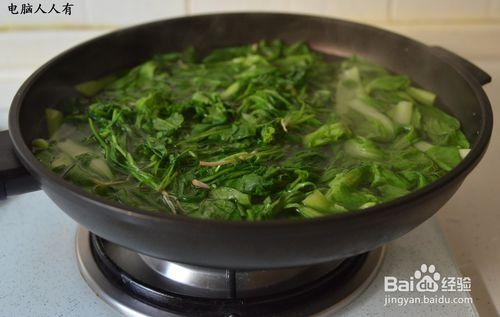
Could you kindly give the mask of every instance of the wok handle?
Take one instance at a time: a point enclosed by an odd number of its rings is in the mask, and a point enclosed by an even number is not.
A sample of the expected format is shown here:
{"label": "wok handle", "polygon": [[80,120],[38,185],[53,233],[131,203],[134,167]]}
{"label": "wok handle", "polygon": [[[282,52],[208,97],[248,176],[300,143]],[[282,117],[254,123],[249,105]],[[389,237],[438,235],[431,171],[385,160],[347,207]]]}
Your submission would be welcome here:
{"label": "wok handle", "polygon": [[468,73],[478,81],[482,86],[490,82],[491,82],[491,76],[477,66],[467,60],[456,54],[444,48],[437,46],[432,46],[430,47],[434,54],[446,60],[455,66]]}
{"label": "wok handle", "polygon": [[24,167],[20,162],[15,153],[13,145],[8,131],[0,131],[0,200],[4,199],[8,196],[34,191],[40,189],[40,185],[38,183],[33,177]]}

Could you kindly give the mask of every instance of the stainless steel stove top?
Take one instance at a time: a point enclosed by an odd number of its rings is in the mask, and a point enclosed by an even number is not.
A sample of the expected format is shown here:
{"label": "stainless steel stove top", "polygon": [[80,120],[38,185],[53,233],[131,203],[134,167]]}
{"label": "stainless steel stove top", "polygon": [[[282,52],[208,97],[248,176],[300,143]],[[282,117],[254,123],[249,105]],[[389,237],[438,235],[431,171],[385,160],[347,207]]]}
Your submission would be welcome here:
{"label": "stainless steel stove top", "polygon": [[384,258],[385,246],[371,252],[336,261],[308,266],[278,269],[241,270],[209,268],[166,261],[137,253],[97,237],[81,227],[77,230],[76,243],[76,251],[80,271],[84,279],[96,294],[110,305],[126,315],[141,316],[222,316],[227,317],[262,316],[309,316],[314,314],[328,316],[348,305],[363,293],[376,276]]}

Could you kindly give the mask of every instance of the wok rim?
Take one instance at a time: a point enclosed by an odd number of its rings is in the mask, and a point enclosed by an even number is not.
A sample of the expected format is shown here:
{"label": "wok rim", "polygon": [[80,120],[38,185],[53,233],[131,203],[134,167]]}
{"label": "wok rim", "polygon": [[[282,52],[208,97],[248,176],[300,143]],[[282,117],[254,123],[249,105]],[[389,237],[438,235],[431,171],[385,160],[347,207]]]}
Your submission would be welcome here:
{"label": "wok rim", "polygon": [[[155,21],[132,26],[120,29],[92,38],[65,50],[49,60],[32,73],[21,86],[16,93],[11,104],[8,121],[9,133],[16,152],[22,163],[27,169],[42,185],[49,183],[56,186],[61,193],[72,195],[113,213],[132,218],[145,222],[180,223],[187,225],[208,225],[222,229],[229,227],[260,229],[273,228],[314,226],[320,223],[326,225],[332,222],[355,221],[360,218],[366,218],[375,217],[380,214],[398,212],[402,205],[411,205],[423,197],[435,195],[443,188],[466,175],[477,165],[487,149],[492,132],[493,124],[493,114],[490,102],[480,84],[470,73],[437,55],[427,45],[403,35],[369,25],[340,19],[312,15],[266,12],[238,12],[234,13],[222,13],[195,15]],[[120,204],[90,193],[54,173],[37,160],[22,136],[20,120],[20,113],[25,96],[29,94],[31,87],[45,71],[50,71],[50,66],[63,57],[92,43],[122,32],[128,32],[153,25],[178,20],[190,20],[207,17],[242,16],[253,16],[251,15],[268,16],[274,16],[279,15],[299,18],[318,19],[370,30],[392,36],[425,50],[436,58],[453,68],[459,76],[463,78],[472,90],[481,110],[478,114],[483,120],[478,136],[469,153],[456,167],[433,183],[399,198],[364,209],[314,218],[296,219],[276,219],[256,221],[238,220],[225,220],[205,219],[159,212],[152,212]]]}

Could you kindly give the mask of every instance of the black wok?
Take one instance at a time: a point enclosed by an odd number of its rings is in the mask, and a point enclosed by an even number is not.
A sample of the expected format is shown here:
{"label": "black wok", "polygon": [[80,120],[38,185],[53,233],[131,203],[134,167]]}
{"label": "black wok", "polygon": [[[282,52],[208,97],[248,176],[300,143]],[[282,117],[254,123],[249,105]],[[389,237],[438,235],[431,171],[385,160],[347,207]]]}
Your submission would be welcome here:
{"label": "black wok", "polygon": [[[467,61],[443,49],[428,46],[405,37],[369,26],[327,18],[284,14],[241,13],[194,16],[156,22],[116,31],[81,44],[61,54],[45,64],[29,77],[16,94],[11,106],[9,118],[9,132],[1,133],[0,175],[2,182],[1,195],[5,196],[35,189],[39,186],[68,215],[97,235],[141,253],[169,260],[208,266],[252,269],[295,266],[322,262],[358,254],[375,248],[405,234],[433,215],[456,191],[467,175],[479,161],[486,150],[492,130],[492,111],[488,100],[481,86],[491,80],[488,75]],[[146,212],[114,203],[92,195],[59,177],[37,161],[29,149],[32,139],[45,135],[44,107],[57,105],[75,95],[74,85],[131,67],[158,53],[181,50],[190,45],[203,53],[214,48],[277,38],[290,42],[302,40],[308,42],[314,49],[328,54],[343,55],[358,54],[399,73],[407,74],[419,85],[437,93],[446,111],[459,118],[472,145],[471,153],[452,171],[431,185],[391,202],[375,206],[362,211],[309,220],[281,220],[251,222],[202,220],[167,214]]]}

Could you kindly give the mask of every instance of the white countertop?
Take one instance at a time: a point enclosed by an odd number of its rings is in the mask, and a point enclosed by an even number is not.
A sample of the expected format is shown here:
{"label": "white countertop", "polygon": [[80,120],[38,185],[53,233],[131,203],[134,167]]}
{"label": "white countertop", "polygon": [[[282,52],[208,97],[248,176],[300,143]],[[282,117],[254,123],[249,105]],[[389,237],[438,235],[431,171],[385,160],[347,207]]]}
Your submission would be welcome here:
{"label": "white countertop", "polygon": [[[64,215],[41,193],[33,193],[0,203],[0,241],[9,241],[10,249],[0,243],[0,273],[3,279],[0,294],[0,316],[6,316],[4,312],[18,313],[17,316],[29,315],[46,316],[84,316],[100,307],[100,315],[112,315],[112,311],[100,306],[101,302],[96,297],[94,301],[80,301],[81,297],[92,295],[77,273],[73,253],[74,223]],[[500,169],[496,161],[500,154],[500,128],[496,124],[489,150],[480,164],[466,180],[460,190],[438,214],[437,218],[442,227],[446,238],[452,247],[455,258],[462,273],[473,278],[472,292],[478,310],[481,314],[494,316],[500,309],[500,217],[498,212],[500,204],[499,185]],[[34,69],[53,56],[70,46],[109,30],[63,31],[0,32],[0,115],[0,129],[7,129],[7,111],[13,95],[20,84]],[[493,83],[485,87],[495,111],[495,104],[500,104],[500,25],[462,26],[385,26],[430,44],[438,44],[460,54],[478,64],[493,77]],[[428,229],[435,225],[431,221],[393,244],[400,256],[404,254],[410,258],[397,257],[383,265],[397,271],[398,263],[411,260],[419,264],[426,260],[433,262],[441,257],[432,258],[432,250],[441,244],[440,239],[428,239],[435,230]],[[428,247],[415,248],[410,239],[427,241]],[[374,314],[387,315],[388,310],[377,310],[376,304],[368,310]],[[453,274],[453,262],[444,265]],[[431,311],[419,311],[418,315],[432,315]],[[46,297],[47,285],[51,285],[50,296]],[[46,284],[55,278],[59,278],[58,283]],[[411,272],[399,272],[405,277]],[[443,242],[441,250],[447,250]],[[7,233],[14,234],[15,238],[11,238]],[[369,301],[361,298],[358,302]],[[448,310],[449,315],[457,315]]]}

